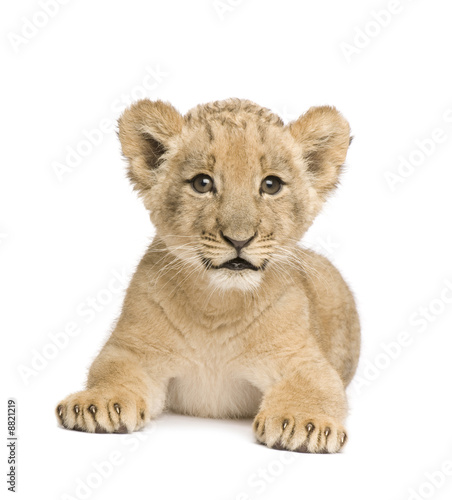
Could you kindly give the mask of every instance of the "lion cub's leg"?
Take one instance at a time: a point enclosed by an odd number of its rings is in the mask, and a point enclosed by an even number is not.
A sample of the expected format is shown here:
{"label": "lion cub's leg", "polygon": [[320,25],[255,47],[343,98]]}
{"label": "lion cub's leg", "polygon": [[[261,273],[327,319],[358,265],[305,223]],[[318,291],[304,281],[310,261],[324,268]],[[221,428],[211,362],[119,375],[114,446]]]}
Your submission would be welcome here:
{"label": "lion cub's leg", "polygon": [[347,413],[347,404],[344,386],[338,374],[326,360],[318,361],[316,363],[304,362],[300,365],[298,370],[287,375],[273,385],[266,391],[259,412],[254,421],[253,428],[258,441],[270,447],[277,447],[289,450],[316,453],[334,453],[340,451],[348,438],[343,423]]}
{"label": "lion cub's leg", "polygon": [[157,383],[151,379],[141,360],[130,352],[119,348],[106,346],[95,360],[90,369],[86,390],[72,394],[58,404],[56,408],[57,418],[65,428],[89,432],[131,432],[141,428],[162,411],[164,405],[166,388],[163,382]]}

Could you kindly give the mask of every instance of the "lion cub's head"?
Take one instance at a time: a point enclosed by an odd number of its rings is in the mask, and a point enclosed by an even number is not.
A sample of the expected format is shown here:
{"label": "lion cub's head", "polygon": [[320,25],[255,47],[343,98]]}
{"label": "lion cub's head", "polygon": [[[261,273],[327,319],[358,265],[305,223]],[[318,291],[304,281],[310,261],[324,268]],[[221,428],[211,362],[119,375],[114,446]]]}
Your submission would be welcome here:
{"label": "lion cub's head", "polygon": [[314,107],[297,120],[287,125],[271,111],[246,100],[229,99],[198,106],[183,116],[170,104],[158,101],[141,100],[125,111],[119,122],[119,135],[124,155],[129,159],[129,176],[150,212],[158,234],[171,252],[187,264],[206,269],[213,283],[224,288],[252,289],[257,286],[268,268],[290,261],[291,250],[311,224],[327,195],[335,187],[350,141],[350,130],[347,121],[332,107]]}

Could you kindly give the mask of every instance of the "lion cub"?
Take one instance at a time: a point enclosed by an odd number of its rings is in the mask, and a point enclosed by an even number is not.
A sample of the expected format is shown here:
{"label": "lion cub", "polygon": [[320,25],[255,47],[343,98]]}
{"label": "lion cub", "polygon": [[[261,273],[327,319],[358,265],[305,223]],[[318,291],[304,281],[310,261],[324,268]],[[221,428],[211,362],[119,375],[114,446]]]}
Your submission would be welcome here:
{"label": "lion cub", "polygon": [[270,447],[312,452],[338,452],[347,440],[344,422],[347,412],[345,388],[353,377],[359,357],[360,329],[354,300],[343,278],[327,259],[297,245],[337,183],[350,141],[349,123],[333,107],[315,107],[287,126],[271,111],[246,100],[230,99],[198,106],[183,116],[167,102],[142,100],[127,109],[119,120],[119,135],[123,152],[129,163],[128,174],[156,226],[156,236],[133,275],[116,328],[90,368],[86,389],[66,397],[56,408],[57,417],[65,428],[93,432],[129,432],[140,429],[164,410],[205,417],[254,417],[253,430],[258,441]]}

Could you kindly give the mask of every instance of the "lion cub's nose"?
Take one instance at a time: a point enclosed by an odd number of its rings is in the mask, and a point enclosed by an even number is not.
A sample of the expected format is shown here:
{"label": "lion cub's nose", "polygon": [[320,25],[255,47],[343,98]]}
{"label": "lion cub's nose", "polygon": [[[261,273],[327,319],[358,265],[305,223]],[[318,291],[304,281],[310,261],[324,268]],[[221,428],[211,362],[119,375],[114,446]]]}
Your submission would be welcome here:
{"label": "lion cub's nose", "polygon": [[236,250],[238,254],[241,250],[241,249],[249,245],[251,241],[255,238],[256,234],[255,234],[248,239],[244,240],[236,240],[231,238],[220,232],[225,241],[232,245]]}

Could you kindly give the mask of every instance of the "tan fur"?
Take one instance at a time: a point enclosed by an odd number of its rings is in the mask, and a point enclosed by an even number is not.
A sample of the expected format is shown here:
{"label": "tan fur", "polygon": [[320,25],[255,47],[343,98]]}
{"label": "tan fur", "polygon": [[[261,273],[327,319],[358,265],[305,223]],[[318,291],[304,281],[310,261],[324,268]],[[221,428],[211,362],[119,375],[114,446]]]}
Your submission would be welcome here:
{"label": "tan fur", "polygon": [[[86,390],[73,394],[57,405],[57,416],[64,427],[92,432],[135,431],[166,409],[204,417],[254,417],[254,430],[257,440],[271,447],[318,452],[338,452],[346,441],[344,422],[347,412],[345,389],[356,369],[360,345],[359,323],[352,295],[337,270],[323,257],[296,245],[309,227],[337,181],[351,137],[347,121],[332,107],[313,108],[288,126],[270,111],[246,100],[231,99],[197,107],[182,117],[170,104],[143,100],[130,107],[120,119],[119,134],[123,151],[129,163],[129,176],[149,211],[157,233],[132,278],[117,326],[90,369]],[[238,256],[236,251],[220,234],[236,240],[254,239],[239,254],[259,269],[238,271],[214,268]],[[213,177],[217,192],[197,193],[188,181],[201,172]],[[259,192],[262,180],[269,175],[279,176],[285,183],[275,196]]]}

